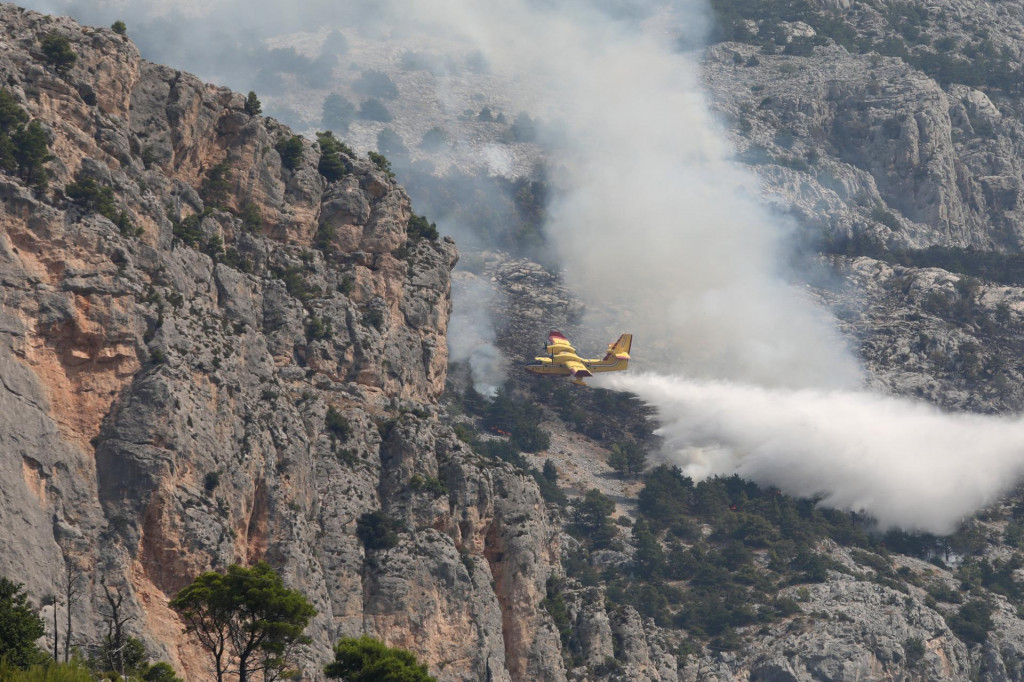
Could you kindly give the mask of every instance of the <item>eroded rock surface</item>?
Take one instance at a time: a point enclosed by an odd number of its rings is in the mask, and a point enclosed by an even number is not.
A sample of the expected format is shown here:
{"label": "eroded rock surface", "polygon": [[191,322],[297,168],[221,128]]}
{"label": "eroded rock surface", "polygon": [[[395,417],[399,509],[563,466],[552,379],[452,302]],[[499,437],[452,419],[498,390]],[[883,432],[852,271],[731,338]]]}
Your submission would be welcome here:
{"label": "eroded rock surface", "polygon": [[[0,476],[0,573],[23,582],[34,600],[55,591],[67,561],[84,569],[83,596],[72,607],[76,642],[100,641],[103,583],[125,592],[131,632],[193,681],[210,679],[206,656],[187,642],[167,600],[201,571],[266,559],[313,602],[318,613],[307,633],[313,641],[304,655],[306,679],[316,679],[336,637],[366,632],[417,651],[441,680],[564,680],[557,637],[539,604],[550,569],[558,560],[557,537],[532,479],[510,468],[482,462],[440,422],[436,402],[445,385],[451,270],[458,256],[451,240],[408,237],[411,202],[389,174],[366,159],[345,157],[348,173],[330,183],[317,170],[321,150],[305,140],[298,158],[283,159],[276,145],[292,133],[274,120],[245,114],[244,97],[143,59],[123,36],[3,5],[0,9],[0,69],[5,89],[46,131],[54,157],[48,189],[35,192],[14,176],[0,176],[0,381]],[[359,516],[380,509],[402,527],[397,546],[367,551],[355,534]],[[39,51],[41,38],[51,33],[67,38],[78,60],[67,72],[57,72]],[[68,185],[88,181],[113,189],[113,213],[67,199]]]}

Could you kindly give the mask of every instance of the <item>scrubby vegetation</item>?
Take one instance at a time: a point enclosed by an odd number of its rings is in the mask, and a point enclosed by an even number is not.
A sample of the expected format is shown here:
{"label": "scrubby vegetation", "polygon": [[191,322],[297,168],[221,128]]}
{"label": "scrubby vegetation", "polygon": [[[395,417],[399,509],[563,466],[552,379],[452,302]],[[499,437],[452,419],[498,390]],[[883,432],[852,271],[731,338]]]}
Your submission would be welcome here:
{"label": "scrubby vegetation", "polygon": [[[34,643],[45,634],[43,621],[32,607],[20,586],[0,577],[0,678],[6,682],[92,682],[98,679],[120,680],[128,678],[152,682],[181,682],[169,665],[162,662],[152,662],[143,645],[138,639],[125,635],[121,629],[124,623],[116,612],[108,613],[110,628],[103,641],[87,646],[89,656],[83,660],[77,653],[72,659],[66,646],[63,663],[54,660]],[[48,602],[56,609],[61,605],[58,599],[51,597]],[[54,657],[58,654],[55,644]]]}
{"label": "scrubby vegetation", "polygon": [[317,139],[321,152],[321,156],[318,165],[318,172],[331,183],[339,180],[351,171],[351,165],[348,159],[356,157],[354,153],[347,145],[336,138],[331,130],[324,132],[317,133]]}
{"label": "scrubby vegetation", "polygon": [[339,640],[334,649],[335,656],[334,661],[326,665],[324,670],[327,677],[333,679],[342,679],[348,682],[437,682],[428,673],[427,667],[418,662],[414,653],[403,649],[387,647],[381,642],[364,635],[358,638],[343,638]]}
{"label": "scrubby vegetation", "polygon": [[801,612],[794,599],[780,595],[782,587],[825,581],[829,569],[845,570],[817,552],[816,543],[826,538],[851,546],[880,550],[878,540],[868,533],[868,524],[854,515],[818,507],[813,501],[793,499],[773,489],[765,489],[735,477],[715,478],[696,483],[674,468],[662,465],[648,472],[638,503],[640,518],[633,526],[630,541],[635,550],[625,569],[593,563],[593,551],[623,548],[610,519],[614,504],[594,490],[575,505],[571,530],[581,542],[581,549],[567,564],[571,575],[588,585],[600,579],[606,583],[608,596],[613,602],[630,604],[663,626],[682,628],[718,649],[735,648],[740,644],[734,629],[748,625],[765,624]]}
{"label": "scrubby vegetation", "polygon": [[290,170],[297,168],[303,153],[303,146],[302,137],[295,135],[284,137],[276,143],[275,147],[276,151],[280,154],[282,165],[286,168]]}
{"label": "scrubby vegetation", "polygon": [[396,546],[399,540],[398,533],[403,529],[403,525],[398,521],[392,518],[382,511],[378,510],[373,512],[367,512],[357,519],[356,534],[367,550],[386,550]]}
{"label": "scrubby vegetation", "polygon": [[251,116],[255,116],[262,113],[262,106],[255,91],[249,91],[244,106],[245,113]]}
{"label": "scrubby vegetation", "polygon": [[44,165],[55,158],[49,152],[49,140],[38,119],[30,122],[28,115],[15,98],[8,90],[0,88],[0,170],[8,174],[17,176],[37,192],[42,192],[48,184],[49,174]]}
{"label": "scrubby vegetation", "polygon": [[89,212],[100,214],[115,224],[123,236],[137,236],[138,232],[126,210],[118,211],[115,204],[113,191],[111,187],[97,183],[93,178],[80,175],[77,181],[65,185],[64,194],[73,202]]}
{"label": "scrubby vegetation", "polygon": [[[896,1],[873,7],[881,19],[883,31],[864,31],[859,29],[860,12],[842,10],[801,0],[775,0],[766,3],[755,0],[712,0],[711,4],[716,20],[715,40],[735,41],[758,45],[763,52],[802,56],[810,54],[814,47],[833,41],[854,53],[872,53],[901,59],[945,85],[955,83],[998,90],[1008,93],[1020,92],[1023,74],[1007,47],[997,48],[988,36],[980,32],[962,45],[946,34],[945,22],[950,18],[917,3]],[[809,37],[791,35],[784,24],[802,21],[814,30],[814,35]]]}
{"label": "scrubby vegetation", "polygon": [[925,268],[936,267],[958,274],[968,275],[992,282],[1015,286],[1024,286],[1024,255],[957,247],[935,246],[915,250],[887,249],[884,245],[865,237],[835,240],[823,246],[826,252],[852,256],[866,256],[904,267]]}
{"label": "scrubby vegetation", "polygon": [[546,460],[540,471],[532,466],[523,454],[541,452],[550,446],[550,437],[539,425],[544,412],[530,400],[515,395],[504,389],[500,390],[494,398],[488,398],[477,393],[470,388],[459,406],[477,417],[486,434],[479,433],[474,426],[463,423],[456,426],[455,430],[458,437],[472,447],[474,451],[490,459],[506,462],[520,468],[535,479],[542,495],[547,502],[564,506],[568,500],[558,485],[559,474],[553,462]]}
{"label": "scrubby vegetation", "polygon": [[40,46],[46,61],[57,72],[63,74],[69,71],[77,61],[77,54],[73,51],[67,38],[56,33],[48,33],[41,41]]}
{"label": "scrubby vegetation", "polygon": [[200,195],[207,206],[218,208],[225,208],[232,188],[232,173],[230,164],[226,159],[210,168],[200,188]]}
{"label": "scrubby vegetation", "polygon": [[410,240],[415,241],[422,239],[426,239],[432,241],[438,241],[439,235],[436,224],[429,221],[423,216],[413,214],[408,223],[407,228],[407,234]]}
{"label": "scrubby vegetation", "polygon": [[390,161],[382,154],[372,151],[368,151],[368,157],[373,164],[382,172],[389,177],[393,178],[394,175]]}
{"label": "scrubby vegetation", "polygon": [[352,435],[352,427],[349,421],[338,411],[333,406],[328,408],[325,418],[325,428],[330,437],[334,440],[346,441]]}

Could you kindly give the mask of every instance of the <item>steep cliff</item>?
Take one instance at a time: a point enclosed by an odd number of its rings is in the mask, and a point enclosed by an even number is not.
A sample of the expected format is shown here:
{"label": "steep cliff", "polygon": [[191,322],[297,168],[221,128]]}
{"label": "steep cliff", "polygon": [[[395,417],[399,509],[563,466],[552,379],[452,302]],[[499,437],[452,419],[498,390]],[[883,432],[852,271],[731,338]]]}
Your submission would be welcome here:
{"label": "steep cliff", "polygon": [[[134,45],[122,35],[4,5],[0,7],[2,88],[44,130],[51,151],[49,187],[34,190],[15,174],[0,176],[3,230],[0,234],[0,477],[0,573],[23,582],[34,599],[55,591],[68,565],[85,571],[82,596],[72,602],[73,641],[84,646],[100,640],[104,584],[125,593],[131,631],[192,680],[210,679],[205,656],[187,642],[167,600],[201,570],[266,559],[313,602],[319,613],[307,633],[314,639],[305,655],[307,679],[316,679],[336,637],[366,632],[417,651],[442,680],[562,679],[556,632],[538,606],[560,550],[534,481],[511,467],[480,461],[438,418],[437,398],[445,386],[451,269],[458,258],[452,241],[406,234],[412,212],[407,195],[379,165],[341,150],[342,178],[329,182],[318,170],[322,150],[270,119],[245,113],[245,97],[142,59]],[[360,516],[379,509],[401,529],[396,547],[366,550],[355,532]],[[78,59],[69,67],[50,58],[40,44],[48,34],[65,38]]]}
{"label": "steep cliff", "polygon": [[719,110],[729,120],[740,158],[756,167],[770,194],[782,199],[800,221],[842,243],[853,238],[892,248],[919,248],[935,245],[1020,252],[1021,246],[1022,151],[1024,147],[1019,82],[1024,62],[1020,5],[1016,3],[886,3],[869,1],[824,3],[715,4],[720,37],[730,38],[707,51],[703,74]]}

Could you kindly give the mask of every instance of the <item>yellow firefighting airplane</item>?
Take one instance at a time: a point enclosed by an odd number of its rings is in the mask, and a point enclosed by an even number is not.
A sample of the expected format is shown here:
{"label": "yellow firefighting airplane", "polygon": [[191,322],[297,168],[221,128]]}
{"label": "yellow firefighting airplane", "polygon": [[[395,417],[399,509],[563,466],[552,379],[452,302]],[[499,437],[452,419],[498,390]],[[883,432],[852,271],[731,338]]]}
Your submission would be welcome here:
{"label": "yellow firefighting airplane", "polygon": [[535,361],[525,366],[528,372],[545,375],[571,375],[575,384],[584,385],[583,378],[592,376],[594,372],[622,371],[627,369],[632,338],[632,334],[622,334],[616,342],[609,344],[607,354],[601,359],[584,359],[579,357],[567,338],[559,331],[550,331],[546,348],[548,355],[535,357]]}

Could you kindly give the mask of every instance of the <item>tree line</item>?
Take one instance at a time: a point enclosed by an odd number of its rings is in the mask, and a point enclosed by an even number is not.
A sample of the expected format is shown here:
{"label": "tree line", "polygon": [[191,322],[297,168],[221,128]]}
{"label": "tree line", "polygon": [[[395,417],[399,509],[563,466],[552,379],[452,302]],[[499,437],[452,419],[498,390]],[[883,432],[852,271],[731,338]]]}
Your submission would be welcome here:
{"label": "tree line", "polygon": [[[299,648],[310,641],[303,632],[317,611],[301,592],[287,588],[279,574],[265,561],[249,567],[231,564],[225,572],[203,572],[177,594],[168,605],[180,615],[185,633],[207,653],[216,681],[269,682],[293,677],[299,673],[296,659]],[[71,682],[102,680],[141,680],[145,682],[182,682],[168,662],[151,663],[142,642],[128,633],[129,618],[123,605],[124,592],[103,584],[107,609],[99,610],[108,633],[84,658],[80,652],[71,652],[70,621],[69,615],[64,661],[60,662],[55,630],[52,658],[36,644],[45,633],[44,621],[30,603],[22,585],[0,577],[0,679],[21,682],[59,680]],[[327,678],[354,682],[437,682],[411,651],[390,647],[365,635],[341,638],[334,647],[334,660],[323,668]]]}

